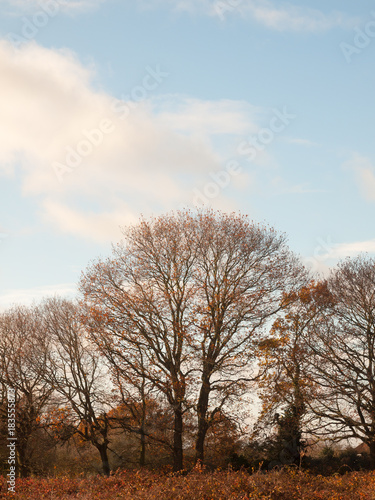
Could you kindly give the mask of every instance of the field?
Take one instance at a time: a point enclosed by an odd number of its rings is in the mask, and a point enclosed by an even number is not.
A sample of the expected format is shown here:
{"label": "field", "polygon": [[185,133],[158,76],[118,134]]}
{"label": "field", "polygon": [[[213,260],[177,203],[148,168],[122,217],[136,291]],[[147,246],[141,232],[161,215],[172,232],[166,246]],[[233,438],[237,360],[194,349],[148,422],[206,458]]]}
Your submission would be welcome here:
{"label": "field", "polygon": [[163,474],[144,470],[136,472],[125,471],[107,478],[99,477],[89,478],[59,478],[41,479],[33,478],[16,480],[16,494],[9,493],[4,478],[0,479],[0,499],[12,498],[19,500],[59,499],[70,500],[76,499],[89,500],[95,499],[102,500],[118,499],[137,500],[222,500],[226,499],[239,500],[283,500],[319,500],[323,499],[336,500],[375,500],[375,472],[356,472],[328,477],[316,476],[294,470],[283,470],[264,474],[258,473],[250,475],[245,472],[223,471],[210,472],[194,471],[186,475]]}

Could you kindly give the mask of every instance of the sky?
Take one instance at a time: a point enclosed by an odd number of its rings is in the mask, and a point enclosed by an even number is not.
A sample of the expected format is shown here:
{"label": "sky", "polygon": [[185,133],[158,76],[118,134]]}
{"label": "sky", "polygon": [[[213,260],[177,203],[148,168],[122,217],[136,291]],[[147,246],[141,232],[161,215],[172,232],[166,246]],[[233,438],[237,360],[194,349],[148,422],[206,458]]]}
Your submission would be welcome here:
{"label": "sky", "polygon": [[375,253],[375,155],[374,126],[375,104],[375,7],[370,0],[299,1],[249,0],[0,0],[0,263],[0,309],[16,303],[28,304],[50,294],[74,295],[81,273],[92,260],[110,255],[112,245],[121,240],[121,229],[146,217],[184,208],[209,207],[248,214],[252,221],[270,225],[287,236],[290,248],[302,257],[313,272],[325,272],[343,258],[362,252]]}

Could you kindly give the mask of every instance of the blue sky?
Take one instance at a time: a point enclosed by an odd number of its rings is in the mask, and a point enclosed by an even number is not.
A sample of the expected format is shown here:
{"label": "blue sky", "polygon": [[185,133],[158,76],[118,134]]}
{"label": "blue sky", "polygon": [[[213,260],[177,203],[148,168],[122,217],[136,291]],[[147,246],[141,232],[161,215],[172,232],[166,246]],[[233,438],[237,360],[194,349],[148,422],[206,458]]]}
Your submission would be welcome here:
{"label": "blue sky", "polygon": [[375,82],[375,8],[370,0],[355,3],[348,0],[283,2],[268,0],[0,0],[0,146],[1,210],[0,229],[0,308],[15,302],[26,303],[52,293],[73,294],[81,272],[92,259],[110,254],[111,245],[121,238],[120,227],[137,221],[141,213],[147,216],[185,207],[209,205],[222,210],[245,212],[256,221],[268,223],[288,235],[290,247],[315,271],[325,272],[339,260],[362,251],[375,252],[374,210],[375,206],[374,86]]}

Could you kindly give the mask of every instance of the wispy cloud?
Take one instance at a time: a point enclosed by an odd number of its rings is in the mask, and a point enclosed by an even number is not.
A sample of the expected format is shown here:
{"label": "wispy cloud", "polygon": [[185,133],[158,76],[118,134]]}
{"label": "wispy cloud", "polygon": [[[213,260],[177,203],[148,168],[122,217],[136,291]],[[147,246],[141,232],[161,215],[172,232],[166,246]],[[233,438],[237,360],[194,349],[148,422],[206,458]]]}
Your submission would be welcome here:
{"label": "wispy cloud", "polygon": [[361,253],[375,253],[375,239],[371,239],[371,240],[355,242],[348,243],[344,243],[333,245],[329,252],[323,255],[322,254],[322,258],[327,260],[330,259],[336,259],[334,260],[342,259],[348,257],[354,257]]}
{"label": "wispy cloud", "polygon": [[292,137],[285,137],[285,141],[290,144],[292,144],[307,147],[314,147],[319,145],[317,143],[307,139]]}
{"label": "wispy cloud", "polygon": [[[33,197],[38,205],[41,218],[56,230],[100,241],[116,240],[120,235],[119,226],[133,222],[141,211],[146,214],[155,210],[167,210],[191,201],[191,191],[211,172],[222,168],[224,156],[214,145],[218,138],[249,133],[255,129],[253,108],[237,101],[201,101],[175,96],[153,99],[151,93],[139,101],[124,101],[92,88],[91,81],[93,74],[90,68],[83,67],[72,52],[64,50],[50,50],[32,43],[15,50],[8,42],[0,42],[0,72],[2,76],[2,91],[0,95],[0,137],[0,173],[19,175],[24,196]],[[148,77],[153,73],[159,77],[157,66],[146,69],[144,81],[148,86],[156,84]],[[137,86],[126,92],[135,97],[144,96],[146,89]],[[66,170],[60,183],[56,173],[56,165]],[[109,133],[104,134],[98,131],[104,122],[110,124]]]}
{"label": "wispy cloud", "polygon": [[339,12],[333,12],[329,14],[325,14],[319,10],[299,6],[289,3],[285,3],[277,4],[267,0],[262,0],[254,1],[248,0],[241,3],[243,6],[243,12],[252,16],[255,20],[269,28],[279,31],[314,32],[324,31],[336,27],[351,27],[354,21],[344,14]]}
{"label": "wispy cloud", "polygon": [[303,194],[318,193],[322,193],[327,192],[322,189],[318,189],[310,187],[307,183],[299,184],[291,184],[284,179],[280,176],[275,176],[272,180],[272,188],[274,189],[274,193],[279,195],[292,194]]}
{"label": "wispy cloud", "polygon": [[8,12],[13,14],[22,13],[30,13],[41,10],[43,4],[48,5],[48,3],[53,4],[53,6],[58,8],[59,11],[70,14],[74,14],[88,11],[96,8],[101,4],[108,0],[0,0],[0,6],[4,5]]}
{"label": "wispy cloud", "polygon": [[311,267],[313,271],[325,276],[329,274],[334,266],[339,262],[349,257],[352,258],[364,253],[371,254],[375,254],[375,239],[345,243],[333,244],[330,238],[324,239],[318,238],[316,247],[313,255],[308,257],[304,258],[305,264],[309,267]]}
{"label": "wispy cloud", "polygon": [[146,8],[156,8],[164,5],[176,11],[187,12],[193,14],[207,15],[219,18],[223,20],[230,16],[240,16],[244,18],[252,19],[270,29],[281,31],[308,32],[316,32],[328,30],[335,27],[340,27],[347,28],[352,27],[359,21],[350,17],[344,13],[336,11],[327,14],[319,10],[301,6],[288,2],[273,2],[270,0],[238,0],[234,2],[230,0],[138,0],[138,4]]}
{"label": "wispy cloud", "polygon": [[370,159],[363,156],[357,153],[354,153],[351,159],[344,163],[343,168],[349,169],[353,171],[355,175],[357,183],[363,196],[366,200],[371,202],[375,201],[375,165]]}
{"label": "wispy cloud", "polygon": [[[274,2],[270,0],[238,0],[234,2],[230,0],[121,0],[145,9],[167,8],[177,12],[215,17],[223,21],[230,16],[238,16],[251,19],[270,29],[278,31],[305,32],[322,32],[336,27],[351,28],[358,23],[358,18],[353,18],[341,12],[335,11],[327,14],[319,10],[301,6],[288,2]],[[4,5],[13,13],[31,12],[40,9],[43,2],[53,2],[58,5],[61,12],[72,14],[89,11],[110,0],[0,0],[0,5]]]}
{"label": "wispy cloud", "polygon": [[37,302],[48,296],[55,295],[73,297],[77,292],[76,284],[68,284],[50,285],[24,289],[17,289],[5,290],[0,296],[0,310],[3,310],[15,304],[31,305],[33,302]]}

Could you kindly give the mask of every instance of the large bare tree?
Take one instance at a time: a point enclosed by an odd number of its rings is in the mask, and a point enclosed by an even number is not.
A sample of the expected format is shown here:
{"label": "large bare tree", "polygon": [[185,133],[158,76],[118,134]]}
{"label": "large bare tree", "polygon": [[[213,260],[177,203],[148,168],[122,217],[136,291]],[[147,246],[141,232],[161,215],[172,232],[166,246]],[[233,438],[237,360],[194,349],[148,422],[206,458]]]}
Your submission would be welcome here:
{"label": "large bare tree", "polygon": [[211,212],[200,212],[195,219],[195,239],[197,246],[197,258],[194,275],[195,286],[197,290],[196,311],[193,339],[195,358],[198,362],[200,383],[197,407],[198,426],[196,444],[196,460],[204,460],[204,443],[207,432],[217,413],[222,411],[225,404],[236,400],[249,389],[249,385],[254,379],[252,372],[256,342],[259,338],[263,328],[270,319],[282,306],[282,295],[301,285],[306,278],[304,268],[288,249],[285,236],[279,234],[271,228],[253,223],[245,216],[234,214],[215,214]]}
{"label": "large bare tree", "polygon": [[173,449],[174,471],[183,468],[183,416],[186,399],[186,382],[191,372],[191,355],[188,348],[188,333],[192,324],[191,305],[194,301],[193,267],[196,257],[191,218],[187,213],[174,217],[167,216],[149,221],[143,220],[136,226],[128,228],[124,233],[125,240],[113,249],[113,255],[109,259],[92,264],[81,279],[81,287],[88,309],[87,320],[92,338],[116,369],[121,369],[128,378],[133,376],[136,385],[145,377],[166,398],[174,413],[174,428]]}
{"label": "large bare tree", "polygon": [[124,241],[115,247],[110,258],[93,263],[83,275],[80,286],[86,305],[91,337],[113,365],[138,379],[145,376],[164,396],[174,410],[174,470],[183,468],[183,415],[190,407],[195,406],[198,423],[196,447],[196,459],[203,459],[205,437],[211,422],[226,403],[243,392],[251,378],[249,371],[253,358],[254,337],[271,315],[278,310],[283,290],[291,288],[300,279],[302,271],[299,264],[286,247],[285,238],[269,228],[253,224],[246,216],[203,210],[194,213],[183,211],[148,220],[142,219],[139,224],[124,230]]}

